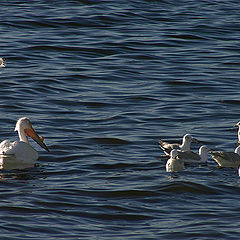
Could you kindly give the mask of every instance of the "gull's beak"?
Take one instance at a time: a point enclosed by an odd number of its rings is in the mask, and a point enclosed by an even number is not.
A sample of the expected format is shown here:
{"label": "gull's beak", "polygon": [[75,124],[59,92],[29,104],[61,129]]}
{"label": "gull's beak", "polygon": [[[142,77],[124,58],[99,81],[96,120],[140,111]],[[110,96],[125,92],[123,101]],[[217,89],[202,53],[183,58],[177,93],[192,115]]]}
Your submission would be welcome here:
{"label": "gull's beak", "polygon": [[239,125],[237,124],[235,124],[234,127],[239,127]]}
{"label": "gull's beak", "polygon": [[48,148],[43,141],[44,139],[42,136],[41,139],[33,128],[28,128],[24,130],[26,134],[30,137],[36,142],[43,148],[47,151],[50,152]]}
{"label": "gull's beak", "polygon": [[192,142],[197,143],[199,143],[199,140],[195,138],[192,138]]}
{"label": "gull's beak", "polygon": [[217,150],[213,149],[209,149],[210,154],[211,152],[215,152]]}

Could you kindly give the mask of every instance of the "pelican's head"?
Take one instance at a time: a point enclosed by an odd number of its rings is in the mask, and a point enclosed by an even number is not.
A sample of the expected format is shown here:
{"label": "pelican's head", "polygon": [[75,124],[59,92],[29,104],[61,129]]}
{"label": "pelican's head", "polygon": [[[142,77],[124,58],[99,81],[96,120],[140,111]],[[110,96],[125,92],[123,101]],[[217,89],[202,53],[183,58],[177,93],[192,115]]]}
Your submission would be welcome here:
{"label": "pelican's head", "polygon": [[20,118],[17,122],[15,127],[15,131],[20,131],[21,129],[25,129],[32,128],[32,125],[30,121],[27,117],[24,117]]}
{"label": "pelican's head", "polygon": [[19,131],[18,132],[24,131],[25,134],[30,137],[36,142],[43,148],[47,151],[50,152],[48,148],[43,141],[44,137],[40,138],[34,129],[33,130],[32,124],[28,118],[27,117],[23,117],[19,119],[16,124],[15,131]]}

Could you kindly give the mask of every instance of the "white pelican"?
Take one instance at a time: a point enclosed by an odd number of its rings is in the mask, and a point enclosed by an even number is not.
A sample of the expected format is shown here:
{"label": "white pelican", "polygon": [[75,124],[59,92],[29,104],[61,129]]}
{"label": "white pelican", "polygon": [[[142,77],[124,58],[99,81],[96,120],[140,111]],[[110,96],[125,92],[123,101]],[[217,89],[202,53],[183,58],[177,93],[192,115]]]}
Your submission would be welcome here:
{"label": "white pelican", "polygon": [[206,163],[208,158],[208,152],[209,150],[207,146],[205,145],[204,145],[199,148],[199,152],[198,154],[191,151],[179,151],[178,154],[178,158],[182,160],[185,163]]}
{"label": "white pelican", "polygon": [[4,58],[0,58],[0,67],[5,67],[5,59]]}
{"label": "white pelican", "polygon": [[210,151],[210,155],[211,154],[213,159],[217,162],[220,167],[225,167],[238,168],[240,164],[240,146],[236,147],[236,148],[234,152],[215,151]]}
{"label": "white pelican", "polygon": [[0,147],[0,153],[1,157],[0,161],[0,165],[4,165],[4,161],[8,161],[12,163],[12,164],[17,163],[21,163],[30,165],[34,165],[34,163],[38,158],[38,152],[31,146],[30,145],[27,137],[29,136],[30,137],[35,141],[43,148],[47,151],[49,152],[48,148],[43,141],[43,136],[41,139],[38,135],[33,128],[31,123],[29,119],[25,117],[23,117],[18,120],[16,124],[15,131],[18,131],[19,139],[19,141],[11,142],[9,140],[5,140],[1,142]]}
{"label": "white pelican", "polygon": [[180,159],[178,157],[178,151],[177,149],[173,149],[170,153],[170,158],[168,160],[166,164],[166,172],[178,172],[182,170],[183,170],[184,166],[184,162]]}
{"label": "white pelican", "polygon": [[174,143],[169,143],[164,141],[160,139],[159,138],[158,144],[159,142],[159,147],[163,150],[166,155],[170,155],[171,150],[176,149],[178,149],[182,151],[190,151],[190,148],[191,142],[197,142],[197,139],[193,138],[190,134],[187,134],[183,136],[182,144]]}

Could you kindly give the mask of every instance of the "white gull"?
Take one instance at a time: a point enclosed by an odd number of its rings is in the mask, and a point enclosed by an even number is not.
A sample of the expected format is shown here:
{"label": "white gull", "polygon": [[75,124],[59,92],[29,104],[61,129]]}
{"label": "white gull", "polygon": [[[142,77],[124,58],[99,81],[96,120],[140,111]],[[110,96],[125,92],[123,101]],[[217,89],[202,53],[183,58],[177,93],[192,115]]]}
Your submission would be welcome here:
{"label": "white gull", "polygon": [[178,154],[178,158],[182,160],[185,163],[206,163],[208,158],[208,152],[209,150],[207,146],[205,145],[204,145],[200,147],[199,150],[198,154],[191,151],[179,151]]}
{"label": "white gull", "polygon": [[178,172],[182,170],[183,170],[184,166],[184,162],[180,159],[178,157],[178,151],[177,149],[173,149],[170,153],[170,158],[168,160],[166,164],[166,172]]}
{"label": "white gull", "polygon": [[210,153],[213,159],[217,162],[220,167],[225,167],[238,168],[240,164],[240,146],[237,146],[234,152],[220,151],[210,151]]}
{"label": "white gull", "polygon": [[234,127],[238,127],[238,144],[240,144],[240,120],[238,123],[234,125]]}
{"label": "white gull", "polygon": [[184,135],[182,140],[182,144],[176,143],[171,143],[164,141],[160,139],[159,139],[158,143],[160,148],[163,150],[166,155],[170,155],[171,150],[176,149],[184,151],[190,151],[191,142],[197,142],[197,139],[193,138],[190,134],[185,134],[187,135]]}

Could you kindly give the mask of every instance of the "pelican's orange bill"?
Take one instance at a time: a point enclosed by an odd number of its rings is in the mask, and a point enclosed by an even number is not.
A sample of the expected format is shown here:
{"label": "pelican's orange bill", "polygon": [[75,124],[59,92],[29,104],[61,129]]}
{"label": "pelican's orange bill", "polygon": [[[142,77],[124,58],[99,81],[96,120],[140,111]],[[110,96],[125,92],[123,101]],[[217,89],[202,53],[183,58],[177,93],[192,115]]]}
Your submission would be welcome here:
{"label": "pelican's orange bill", "polygon": [[47,151],[50,152],[48,148],[43,141],[44,139],[42,136],[41,139],[33,128],[27,128],[26,130],[25,128],[25,133],[30,137],[36,142],[43,148]]}

